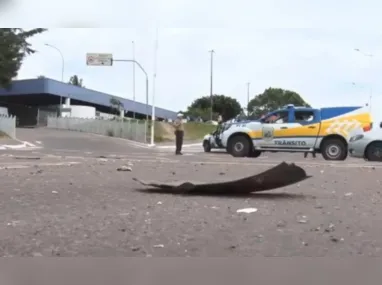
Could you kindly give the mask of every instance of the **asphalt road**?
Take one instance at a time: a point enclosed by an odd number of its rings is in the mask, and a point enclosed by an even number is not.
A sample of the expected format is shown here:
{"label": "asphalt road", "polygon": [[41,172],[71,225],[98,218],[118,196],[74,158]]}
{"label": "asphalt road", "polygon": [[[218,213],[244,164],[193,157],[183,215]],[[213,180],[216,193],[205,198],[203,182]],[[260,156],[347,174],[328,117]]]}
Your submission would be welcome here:
{"label": "asphalt road", "polygon": [[[0,177],[2,184],[0,192],[0,212],[3,222],[0,226],[0,256],[170,256],[174,257],[197,256],[223,257],[242,256],[352,256],[357,255],[382,256],[381,197],[381,165],[350,159],[344,162],[329,163],[321,159],[304,158],[298,154],[271,154],[255,159],[238,159],[225,154],[208,154],[192,152],[184,156],[176,156],[170,151],[160,151],[133,146],[121,140],[100,137],[87,134],[41,130],[30,130],[21,140],[40,141],[43,148],[30,151],[0,152]],[[182,180],[213,181],[230,180],[256,174],[282,161],[293,162],[305,169],[313,177],[299,184],[270,192],[239,197],[199,196],[181,196],[145,193],[142,186],[131,178],[166,181]],[[250,214],[236,213],[238,209],[251,207],[258,210]],[[132,172],[116,171],[119,167],[130,165]]]}

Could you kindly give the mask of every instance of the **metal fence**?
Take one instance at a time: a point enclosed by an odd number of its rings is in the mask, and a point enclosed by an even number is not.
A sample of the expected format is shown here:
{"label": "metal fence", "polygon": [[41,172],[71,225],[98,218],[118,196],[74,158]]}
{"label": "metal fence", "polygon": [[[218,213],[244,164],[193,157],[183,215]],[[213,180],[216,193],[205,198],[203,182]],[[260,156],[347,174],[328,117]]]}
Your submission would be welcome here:
{"label": "metal fence", "polygon": [[91,133],[102,135],[127,139],[132,140],[139,142],[145,142],[146,136],[146,127],[144,121],[127,119],[121,120],[110,120],[94,119],[90,119],[67,117],[47,117],[47,127],[50,128],[67,130]]}
{"label": "metal fence", "polygon": [[13,116],[0,115],[0,132],[2,132],[12,138],[16,138],[16,118]]}

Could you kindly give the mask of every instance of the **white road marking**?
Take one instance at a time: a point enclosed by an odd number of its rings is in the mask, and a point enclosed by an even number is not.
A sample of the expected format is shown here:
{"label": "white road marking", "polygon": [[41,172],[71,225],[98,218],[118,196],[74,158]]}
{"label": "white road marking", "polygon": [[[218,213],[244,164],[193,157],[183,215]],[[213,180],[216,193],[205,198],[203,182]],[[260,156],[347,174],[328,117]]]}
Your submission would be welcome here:
{"label": "white road marking", "polygon": [[1,163],[4,166],[0,166],[0,170],[19,169],[31,168],[36,166],[41,167],[61,166],[69,166],[81,164],[80,162],[62,162],[58,163],[45,163],[23,164],[7,163],[9,164]]}

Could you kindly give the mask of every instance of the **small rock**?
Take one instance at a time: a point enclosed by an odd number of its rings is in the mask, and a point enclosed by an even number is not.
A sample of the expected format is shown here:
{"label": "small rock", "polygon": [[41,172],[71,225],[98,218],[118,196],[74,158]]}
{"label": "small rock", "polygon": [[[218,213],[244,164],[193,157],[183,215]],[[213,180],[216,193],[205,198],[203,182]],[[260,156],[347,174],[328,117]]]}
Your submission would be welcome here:
{"label": "small rock", "polygon": [[157,205],[162,205],[163,204],[160,200],[159,202],[158,200]]}
{"label": "small rock", "polygon": [[118,168],[117,167],[117,171],[131,172],[132,170],[132,168],[128,166],[122,166]]}
{"label": "small rock", "polygon": [[345,194],[346,197],[350,197],[353,196],[353,193],[349,192]]}
{"label": "small rock", "polygon": [[324,170],[321,170],[320,173],[323,174],[324,172]]}
{"label": "small rock", "polygon": [[287,225],[286,221],[281,220],[281,222],[280,220],[277,224],[277,227],[282,228],[280,227],[285,227]]}
{"label": "small rock", "polygon": [[339,241],[338,238],[334,237],[330,237],[330,239],[331,241],[336,243],[337,242]]}
{"label": "small rock", "polygon": [[107,162],[108,160],[104,158],[100,158],[99,161],[102,162]]}
{"label": "small rock", "polygon": [[159,245],[155,245],[152,247],[157,248],[164,248],[164,245],[162,244],[157,244]]}
{"label": "small rock", "polygon": [[298,222],[302,224],[304,224],[308,222],[308,220],[306,216],[300,216],[302,217],[298,218]]}
{"label": "small rock", "polygon": [[52,191],[52,194],[58,194],[58,192],[56,191]]}
{"label": "small rock", "polygon": [[219,207],[213,206],[212,205],[211,209],[219,209]]}
{"label": "small rock", "polygon": [[219,175],[225,175],[225,173],[224,172],[220,172]]}
{"label": "small rock", "polygon": [[328,224],[330,225],[325,229],[325,232],[331,232],[335,231],[335,225],[332,223]]}
{"label": "small rock", "polygon": [[302,244],[304,246],[308,246],[308,243],[303,241]]}
{"label": "small rock", "polygon": [[134,252],[139,251],[141,248],[138,246],[133,246],[132,248],[131,246],[131,250]]}
{"label": "small rock", "polygon": [[318,209],[322,209],[324,207],[321,205],[316,205],[315,208]]}

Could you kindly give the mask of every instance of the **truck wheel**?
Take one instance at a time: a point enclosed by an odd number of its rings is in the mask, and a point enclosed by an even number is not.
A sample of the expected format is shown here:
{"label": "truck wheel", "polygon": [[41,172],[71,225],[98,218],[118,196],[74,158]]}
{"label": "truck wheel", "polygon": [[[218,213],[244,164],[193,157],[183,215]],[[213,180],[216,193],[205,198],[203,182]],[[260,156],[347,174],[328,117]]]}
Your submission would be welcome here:
{"label": "truck wheel", "polygon": [[325,160],[334,160],[341,161],[346,159],[347,157],[347,148],[346,144],[340,139],[334,138],[332,139],[328,139],[324,141],[321,150],[322,155]]}
{"label": "truck wheel", "polygon": [[245,136],[239,135],[240,136],[236,136],[229,140],[228,147],[228,151],[232,156],[237,157],[245,157],[250,156],[250,151],[251,147],[249,141]]}
{"label": "truck wheel", "polygon": [[382,162],[382,142],[373,142],[368,146],[365,154],[365,158],[369,161],[377,161]]}
{"label": "truck wheel", "polygon": [[203,143],[204,152],[211,152],[211,146],[210,142],[205,140]]}
{"label": "truck wheel", "polygon": [[249,156],[253,158],[255,158],[259,157],[262,153],[261,151],[255,150],[252,152],[251,152]]}

